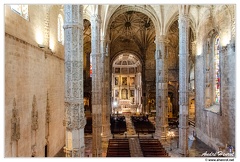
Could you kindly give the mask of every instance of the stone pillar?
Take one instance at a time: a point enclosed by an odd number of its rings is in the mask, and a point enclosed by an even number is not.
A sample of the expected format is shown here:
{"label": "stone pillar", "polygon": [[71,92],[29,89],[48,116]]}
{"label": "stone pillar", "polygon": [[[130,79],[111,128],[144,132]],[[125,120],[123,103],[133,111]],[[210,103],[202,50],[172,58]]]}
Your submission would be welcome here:
{"label": "stone pillar", "polygon": [[189,72],[188,67],[189,47],[189,19],[188,15],[189,11],[189,6],[187,5],[179,5],[179,153],[183,155],[184,156],[188,156],[188,127],[189,129],[188,120],[188,105],[189,107],[188,100],[188,88]]}
{"label": "stone pillar", "polygon": [[[229,133],[230,135],[229,144],[235,147],[236,147],[236,140],[235,142],[236,136],[236,132],[235,134],[236,126],[235,122],[236,120],[236,115],[235,117],[236,111],[236,84],[236,62],[235,43],[235,37],[233,37],[230,43],[230,45],[228,45],[228,60],[229,60],[227,64],[228,68],[228,78],[225,84],[227,83],[227,87],[226,88],[228,92],[229,96],[225,98],[229,98],[228,103],[227,105],[229,106],[229,111],[227,112],[230,119],[230,124],[229,128],[232,128]],[[227,106],[222,106],[226,108]]]}
{"label": "stone pillar", "polygon": [[164,35],[162,35],[155,40],[156,46],[156,51],[155,55],[156,63],[156,125],[155,138],[160,139],[166,139],[168,123],[168,76],[167,57],[167,53],[165,49],[167,43]]}
{"label": "stone pillar", "polygon": [[[102,71],[101,67],[102,68],[101,64],[102,64],[101,60],[100,43],[100,26],[101,22],[100,15],[99,16],[97,11],[96,13],[91,16],[91,40],[92,70],[92,151],[93,157],[101,157],[102,155],[102,141],[101,137],[102,129],[102,77],[101,73]],[[97,10],[98,6],[96,4],[95,9]]]}
{"label": "stone pillar", "polygon": [[65,103],[66,117],[64,121],[64,125],[66,126],[66,145],[64,149],[66,157],[84,157],[85,148],[84,139],[84,129],[86,122],[84,111],[83,96],[83,23],[82,12],[83,10],[81,5],[65,5],[64,8],[65,21],[64,23],[65,43],[64,41],[65,47]]}
{"label": "stone pillar", "polygon": [[102,139],[103,141],[107,141],[111,138],[112,138],[110,126],[110,116],[111,112],[110,97],[111,96],[110,91],[110,84],[109,79],[110,81],[109,68],[109,63],[110,59],[109,54],[108,48],[109,50],[109,42],[108,42],[104,39],[101,40],[102,59],[103,63],[102,61],[103,69],[102,67],[103,73],[103,84],[102,82],[103,88],[102,92],[103,97],[102,114]]}

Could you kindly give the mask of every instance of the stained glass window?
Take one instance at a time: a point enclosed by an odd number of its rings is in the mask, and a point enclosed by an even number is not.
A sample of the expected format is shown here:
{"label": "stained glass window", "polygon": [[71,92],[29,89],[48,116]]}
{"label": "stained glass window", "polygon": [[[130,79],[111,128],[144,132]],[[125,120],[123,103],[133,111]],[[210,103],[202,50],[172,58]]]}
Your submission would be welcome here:
{"label": "stained glass window", "polygon": [[90,77],[92,77],[92,55],[90,55]]}
{"label": "stained glass window", "polygon": [[219,44],[220,38],[217,36],[215,40],[214,61],[214,69],[215,69],[214,73],[215,77],[214,76],[215,80],[215,103],[219,104],[220,102],[220,72],[219,59],[220,61],[219,57],[220,58],[219,54],[220,46]]}

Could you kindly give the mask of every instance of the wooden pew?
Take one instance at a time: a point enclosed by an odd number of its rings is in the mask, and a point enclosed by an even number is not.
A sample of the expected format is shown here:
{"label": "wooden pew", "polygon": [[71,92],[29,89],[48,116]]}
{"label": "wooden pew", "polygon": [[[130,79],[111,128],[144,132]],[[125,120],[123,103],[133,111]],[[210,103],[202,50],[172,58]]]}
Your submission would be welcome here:
{"label": "wooden pew", "polygon": [[163,147],[159,140],[155,139],[139,139],[139,143],[144,157],[168,157],[168,153],[166,151]]}
{"label": "wooden pew", "polygon": [[106,157],[130,157],[129,143],[128,139],[109,139],[107,151],[107,153]]}

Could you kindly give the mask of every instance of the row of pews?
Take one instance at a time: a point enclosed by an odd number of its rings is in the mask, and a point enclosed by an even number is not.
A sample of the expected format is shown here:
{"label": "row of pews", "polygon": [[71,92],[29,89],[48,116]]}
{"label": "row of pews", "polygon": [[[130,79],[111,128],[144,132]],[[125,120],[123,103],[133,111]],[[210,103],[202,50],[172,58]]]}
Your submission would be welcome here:
{"label": "row of pews", "polygon": [[[125,116],[111,116],[110,120],[111,126],[111,133],[114,134],[119,134],[123,133],[127,131]],[[84,129],[84,133],[92,134],[92,118],[93,117],[90,116],[86,117],[86,124]]]}
{"label": "row of pews", "polygon": [[144,157],[169,157],[168,153],[166,151],[158,139],[139,139],[139,143]]}
{"label": "row of pews", "polygon": [[[151,139],[149,138],[145,139],[141,139],[140,137],[139,142],[143,157],[169,157],[168,153],[166,151],[158,139]],[[131,157],[131,155],[129,147],[129,143],[128,139],[121,138],[121,139],[116,138],[114,139],[109,139],[108,144],[107,152],[106,157]]]}
{"label": "row of pews", "polygon": [[147,116],[131,116],[131,120],[134,126],[136,133],[146,133],[151,134],[155,132],[155,128],[154,126],[149,120]]}
{"label": "row of pews", "polygon": [[128,139],[120,139],[114,138],[116,139],[109,139],[107,151],[107,153],[106,157],[131,157],[130,152],[129,146],[129,142]]}
{"label": "row of pews", "polygon": [[114,134],[119,134],[123,133],[127,131],[126,122],[125,116],[111,116],[110,120],[111,126],[111,133]]}

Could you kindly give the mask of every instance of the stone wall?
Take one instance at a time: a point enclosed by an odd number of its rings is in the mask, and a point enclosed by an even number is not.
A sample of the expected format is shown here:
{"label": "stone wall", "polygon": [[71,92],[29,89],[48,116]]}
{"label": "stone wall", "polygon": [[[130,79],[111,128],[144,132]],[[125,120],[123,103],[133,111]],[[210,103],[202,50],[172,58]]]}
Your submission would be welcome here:
{"label": "stone wall", "polygon": [[[45,145],[48,144],[48,156],[52,157],[64,146],[65,140],[65,129],[63,125],[64,111],[64,71],[63,46],[57,42],[57,31],[56,26],[58,13],[57,9],[42,5],[29,5],[29,20],[26,20],[22,17],[12,11],[8,5],[5,5],[5,157],[17,156],[22,157],[31,157],[33,149],[36,153],[35,156],[45,157]],[[46,45],[45,48],[38,48],[37,34],[43,35],[43,43],[47,34],[54,45],[51,52]],[[20,129],[16,131],[13,120],[14,118],[12,111],[14,107],[14,98],[16,103],[15,107],[18,111]],[[48,98],[50,120],[48,129],[46,117],[47,100]],[[36,99],[35,110],[37,114],[33,120],[32,115],[34,95]],[[16,133],[20,133],[17,143],[10,137]],[[32,125],[37,126],[33,129]]]}
{"label": "stone wall", "polygon": [[[204,22],[202,22],[198,32],[197,45],[196,68],[196,76],[195,80],[196,90],[196,134],[198,138],[208,145],[218,151],[220,147],[225,147],[226,144],[235,146],[235,83],[236,85],[235,76],[235,38],[233,37],[234,33],[231,33],[232,24],[236,20],[233,17],[233,13],[230,13],[227,7],[222,6],[222,7],[216,6],[213,10],[214,15]],[[213,111],[208,108],[205,108],[205,77],[206,70],[205,63],[205,59],[204,55],[206,55],[208,48],[207,42],[208,34],[213,30],[218,33],[221,40],[221,49],[220,53],[221,57],[220,63],[221,73],[221,99],[220,110],[216,112]],[[233,9],[233,5],[229,5],[228,8]]]}

